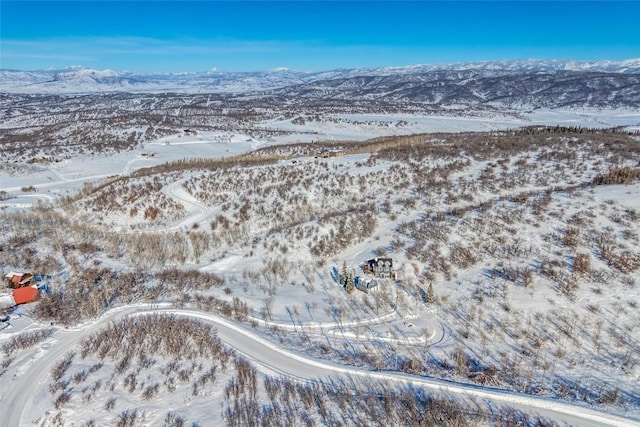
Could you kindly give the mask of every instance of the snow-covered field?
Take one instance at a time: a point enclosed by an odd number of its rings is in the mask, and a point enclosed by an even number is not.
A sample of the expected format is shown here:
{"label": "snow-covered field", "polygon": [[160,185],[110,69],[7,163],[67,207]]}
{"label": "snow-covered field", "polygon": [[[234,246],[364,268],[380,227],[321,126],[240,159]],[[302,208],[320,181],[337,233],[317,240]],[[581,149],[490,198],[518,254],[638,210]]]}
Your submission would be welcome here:
{"label": "snow-covered field", "polygon": [[[289,120],[264,122],[261,126],[288,132],[264,141],[240,132],[177,132],[131,150],[109,155],[80,155],[52,163],[27,164],[0,170],[2,230],[0,264],[6,271],[23,269],[53,275],[51,296],[10,312],[0,331],[0,419],[15,425],[153,425],[180,425],[176,417],[197,425],[232,425],[233,404],[257,402],[257,412],[274,410],[266,381],[254,392],[236,385],[240,378],[288,378],[302,384],[347,384],[354,388],[408,386],[459,402],[469,413],[499,404],[573,425],[637,425],[640,420],[640,310],[640,182],[632,175],[640,160],[639,140],[621,133],[459,134],[415,136],[355,144],[341,141],[430,132],[497,131],[532,125],[640,128],[640,113],[631,111],[536,111],[519,116],[455,117],[340,115],[295,125]],[[247,375],[244,364],[215,358],[216,380],[206,377],[213,355],[180,356],[179,366],[169,367],[172,353],[162,350],[132,356],[128,365],[117,352],[82,351],[84,339],[100,333],[110,322],[156,312],[214,325],[221,340],[258,370]],[[347,293],[339,282],[343,263],[349,273],[362,277],[361,263],[376,256],[392,256],[398,280],[382,279],[376,293]],[[324,411],[307,409],[309,419],[319,425],[355,424],[343,418],[346,409],[333,402]],[[343,157],[321,158],[319,150],[340,146],[346,151]],[[11,340],[49,329],[23,346]],[[478,424],[496,424],[496,419],[479,417]],[[287,143],[327,140],[299,146]]]}
{"label": "snow-covered field", "polygon": [[[84,155],[44,165],[38,164],[24,166],[17,170],[0,170],[0,191],[6,191],[8,199],[0,201],[0,207],[10,208],[30,206],[40,201],[53,202],[61,197],[72,195],[88,183],[96,183],[106,178],[129,174],[139,169],[188,158],[222,158],[244,153],[263,145],[258,141],[253,141],[245,135],[210,132],[196,135],[185,135],[181,133],[161,138],[151,143],[131,151],[112,154]],[[21,190],[33,186],[32,192],[26,192]]]}
{"label": "snow-covered field", "polygon": [[293,124],[290,120],[286,121],[270,122],[265,125],[271,128],[283,129],[294,133],[303,130],[313,133],[306,138],[310,140],[329,137],[338,140],[362,140],[377,136],[394,135],[406,135],[418,133],[457,132],[475,132],[514,129],[526,126],[556,126],[595,128],[623,127],[630,130],[640,129],[640,111],[582,109],[578,110],[550,110],[538,109],[530,112],[523,112],[516,115],[511,111],[499,112],[494,111],[478,113],[475,117],[469,115],[466,109],[457,113],[452,109],[450,115],[431,115],[387,114],[383,115],[361,114],[336,115],[322,120],[307,120],[304,125]]}
{"label": "snow-covered field", "polygon": [[521,114],[515,118],[513,114],[483,113],[475,117],[408,115],[360,115],[356,114],[331,116],[318,121],[311,120],[302,125],[293,124],[290,120],[267,121],[261,124],[264,128],[286,130],[287,134],[266,139],[255,139],[242,133],[222,132],[199,132],[195,134],[185,134],[181,131],[158,139],[129,151],[103,155],[78,155],[59,162],[0,169],[0,190],[19,195],[22,187],[35,186],[39,194],[20,194],[30,199],[6,202],[2,205],[29,205],[36,199],[47,199],[54,198],[74,192],[86,182],[100,180],[113,175],[127,174],[138,169],[187,158],[216,158],[227,157],[247,152],[254,149],[277,144],[327,140],[331,141],[352,140],[359,141],[382,136],[445,132],[476,132],[515,129],[525,126],[559,126],[593,128],[622,127],[629,130],[640,130],[640,112],[631,110],[583,110],[574,111],[550,110],[537,110]]}

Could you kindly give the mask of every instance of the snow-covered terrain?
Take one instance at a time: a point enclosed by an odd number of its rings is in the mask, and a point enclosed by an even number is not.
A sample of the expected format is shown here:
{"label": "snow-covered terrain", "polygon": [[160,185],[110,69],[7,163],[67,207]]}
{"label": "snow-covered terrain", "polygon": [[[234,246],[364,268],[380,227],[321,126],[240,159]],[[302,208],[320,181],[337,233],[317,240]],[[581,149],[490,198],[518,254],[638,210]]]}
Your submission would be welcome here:
{"label": "snow-covered terrain", "polygon": [[[121,175],[127,175],[139,169],[188,158],[220,158],[242,154],[258,148],[278,144],[303,141],[310,142],[322,139],[338,141],[343,140],[364,140],[371,137],[436,132],[471,132],[513,129],[527,125],[571,126],[589,128],[612,127],[622,127],[629,130],[640,130],[640,112],[612,110],[607,111],[585,110],[581,111],[537,110],[531,113],[523,113],[521,119],[512,116],[484,117],[459,117],[391,114],[387,115],[338,115],[321,120],[307,119],[304,125],[293,124],[290,120],[268,121],[261,124],[264,128],[284,130],[287,134],[261,141],[239,133],[223,132],[200,132],[195,135],[186,135],[182,132],[159,138],[147,144],[123,153],[85,155],[63,160],[40,167],[36,164],[22,169],[25,173],[17,172],[10,168],[0,168],[0,190],[8,193],[4,200],[0,200],[0,207],[7,209],[28,207],[40,202],[51,202],[74,193],[90,182],[97,182],[106,178]],[[36,191],[29,193],[20,190],[32,186]]]}
{"label": "snow-covered terrain", "polygon": [[[212,288],[214,297],[246,305],[246,313],[236,318],[258,329],[250,335],[224,332],[217,319],[220,338],[253,362],[264,375],[283,375],[297,379],[347,374],[391,381],[411,381],[414,387],[434,387],[447,395],[459,393],[513,406],[523,411],[583,425],[633,425],[633,422],[514,392],[590,402],[615,402],[613,413],[638,419],[636,334],[638,317],[632,302],[638,297],[636,260],[638,225],[638,184],[570,189],[607,169],[609,156],[587,141],[594,139],[605,145],[622,136],[596,132],[536,142],[511,151],[500,148],[456,158],[441,154],[420,160],[449,183],[427,190],[411,162],[399,161],[404,145],[420,141],[436,153],[452,138],[461,152],[473,153],[478,142],[492,138],[487,134],[408,138],[391,151],[369,147],[364,153],[326,159],[314,159],[314,145],[266,145],[237,166],[206,168],[179,163],[155,173],[161,190],[127,197],[157,181],[140,167],[164,164],[158,158],[190,157],[180,150],[209,147],[208,157],[219,156],[226,145],[235,153],[251,152],[251,142],[240,134],[224,142],[213,142],[215,135],[174,135],[145,146],[145,156],[109,164],[95,156],[92,161],[108,168],[84,177],[95,185],[82,187],[81,197],[53,216],[40,233],[62,242],[37,239],[36,258],[52,255],[68,281],[56,280],[51,287],[72,286],[73,276],[92,266],[107,266],[115,271],[159,271],[167,268],[196,269],[221,276],[224,284]],[[11,415],[17,424],[50,417],[46,385],[25,375],[48,376],[47,371],[80,339],[106,323],[91,321],[89,328],[53,331],[51,353],[47,344],[32,363],[28,351],[7,359],[8,369],[0,381],[16,381],[24,390],[11,399],[25,399],[32,384],[43,384],[37,403]],[[393,256],[401,281],[377,294],[348,296],[335,281],[341,259],[356,273],[359,262],[384,251]],[[68,159],[68,175],[49,182],[19,181],[54,201],[83,182],[83,176]],[[12,314],[2,341],[47,325],[19,315],[32,312],[27,305]],[[582,284],[573,285],[571,260],[566,267],[558,261],[587,251],[592,276],[579,275]],[[394,371],[415,359],[417,366],[401,370],[454,380],[456,384],[390,374],[373,374],[372,367]],[[163,194],[176,215],[162,210],[157,220],[143,219],[141,215],[158,194]],[[84,417],[82,399],[72,388],[59,418]],[[344,361],[337,366],[300,358],[296,335],[306,341],[306,357],[325,359],[327,352]],[[17,206],[22,189],[5,186],[7,211],[25,211]],[[311,149],[311,154],[261,162],[268,153]],[[442,212],[462,212],[443,220],[439,233],[423,220]],[[255,344],[276,341],[282,349],[271,363],[262,358],[269,353]],[[132,400],[130,404],[144,411],[143,425],[166,415]],[[85,247],[83,239],[103,228],[121,230]],[[431,282],[440,302],[425,304],[417,294]],[[505,387],[510,393],[495,392],[476,383],[492,364],[497,371],[480,384]],[[192,296],[180,303],[210,311],[202,296]],[[166,249],[154,250],[153,231],[173,242]],[[19,230],[22,212],[5,216],[10,230]],[[441,249],[422,247],[418,238],[448,243]],[[68,233],[51,235],[45,227],[60,228],[59,221],[67,222]],[[490,234],[501,227],[521,230],[510,237]],[[4,257],[12,268],[25,268],[24,260]],[[384,183],[394,183],[394,194],[387,205]],[[591,390],[588,395],[568,385],[577,381]],[[195,412],[185,411],[194,419],[221,420]],[[327,245],[336,230],[342,230],[342,241]],[[281,364],[285,355],[303,363],[296,372],[292,361]],[[340,356],[343,345],[359,367]],[[117,316],[140,309],[123,304]],[[372,224],[370,230],[353,231],[360,222]],[[619,288],[625,289],[627,302],[614,297]],[[526,370],[507,381],[507,370]],[[17,401],[2,399],[7,408],[20,407]],[[100,183],[99,175],[110,175],[113,184]],[[375,350],[377,362],[360,358]],[[573,340],[577,323],[585,335]],[[545,225],[536,224],[538,215],[548,215]],[[165,393],[166,406],[173,406],[173,395]],[[483,217],[492,225],[471,226]],[[123,247],[137,247],[131,255],[121,253]],[[170,293],[162,292],[160,302],[173,299]],[[58,255],[53,247],[73,247]],[[519,358],[507,355],[520,345]],[[209,321],[218,317],[190,312]],[[600,255],[605,243],[613,255]],[[586,204],[592,207],[590,217],[581,208]],[[586,338],[599,329],[602,338]],[[468,194],[472,182],[483,183]],[[342,211],[343,202],[357,209]],[[474,246],[484,255],[467,253]],[[617,257],[629,257],[621,267]],[[583,163],[579,170],[572,166],[576,160]],[[117,401],[131,399],[115,393]],[[605,232],[614,240],[603,243]],[[379,213],[367,217],[372,207]],[[543,309],[536,300],[550,305]]]}
{"label": "snow-covered terrain", "polygon": [[[46,385],[49,369],[70,350],[76,348],[81,341],[102,328],[104,324],[130,316],[169,314],[173,316],[197,319],[214,324],[221,340],[251,362],[263,374],[289,377],[301,381],[339,382],[346,381],[356,390],[369,386],[372,380],[390,383],[402,383],[453,396],[459,396],[463,399],[485,400],[508,405],[527,413],[535,412],[545,417],[572,425],[591,426],[633,426],[633,421],[587,408],[569,405],[550,399],[545,399],[507,392],[494,388],[476,386],[389,372],[383,373],[342,366],[334,363],[316,361],[298,353],[287,351],[249,330],[218,316],[194,310],[141,306],[106,313],[95,323],[71,330],[59,331],[57,339],[48,346],[45,353],[26,363],[24,374],[13,378],[14,383],[9,397],[0,402],[1,413],[8,414],[3,420],[9,425],[21,425],[39,421],[29,414],[44,413],[48,406],[44,403],[48,400]],[[162,409],[171,408],[172,403],[155,400],[148,414],[143,415],[145,423],[155,424],[161,421],[164,416]],[[189,419],[202,419],[222,421],[200,404],[194,396],[188,404],[198,411],[189,411]],[[76,420],[95,417],[95,401],[89,408],[78,407],[66,413],[72,413]],[[107,376],[95,383],[109,382]]]}
{"label": "snow-covered terrain", "polygon": [[[576,91],[566,107],[490,103],[416,102],[385,91],[384,75],[412,82],[417,74],[441,70],[421,66],[371,70],[377,83],[372,93],[361,92],[363,70],[340,70],[313,77],[293,71],[226,76],[220,87],[284,88],[265,92],[153,94],[1,95],[0,269],[34,272],[42,289],[39,302],[14,307],[10,288],[0,289],[0,424],[5,425],[349,425],[490,425],[503,424],[636,425],[640,424],[640,138],[640,108],[632,103],[605,102]],[[38,73],[19,76],[3,71],[3,91],[21,79],[52,91],[135,85],[142,91],[177,82],[173,75],[135,82],[132,75],[76,69],[57,72],[55,83]],[[446,68],[447,73],[574,73],[614,73],[635,79],[637,60],[618,63],[533,62],[468,64]],[[394,275],[375,278],[365,267],[374,258],[392,258]],[[334,89],[354,83],[342,99],[331,98]],[[364,283],[375,284],[368,293],[353,288]],[[314,85],[316,95],[296,97]],[[620,99],[621,88],[613,88],[610,99]],[[216,78],[189,75],[189,82]]]}

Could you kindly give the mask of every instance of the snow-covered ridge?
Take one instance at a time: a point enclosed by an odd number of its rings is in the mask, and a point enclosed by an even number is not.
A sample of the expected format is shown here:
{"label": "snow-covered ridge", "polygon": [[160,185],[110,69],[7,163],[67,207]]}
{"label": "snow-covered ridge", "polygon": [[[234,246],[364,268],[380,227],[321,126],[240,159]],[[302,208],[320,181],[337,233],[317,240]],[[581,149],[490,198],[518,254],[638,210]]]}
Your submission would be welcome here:
{"label": "snow-covered ridge", "polygon": [[299,84],[307,81],[303,77],[309,73],[284,71],[248,72],[244,73],[211,71],[199,73],[162,74],[156,73],[146,74],[127,71],[97,70],[74,67],[70,69],[31,71],[0,70],[0,92],[19,93],[79,94],[88,93],[115,92],[135,92],[142,93],[175,92],[191,93],[206,92],[237,92],[282,87],[291,84]]}
{"label": "snow-covered ridge", "polygon": [[266,71],[250,72],[223,72],[215,70],[203,72],[167,74],[157,73],[140,73],[129,71],[97,70],[75,66],[70,68],[33,71],[0,70],[0,92],[19,93],[86,93],[109,92],[184,92],[188,93],[209,92],[241,92],[279,88],[294,85],[343,78],[350,78],[358,76],[385,76],[410,75],[438,71],[467,71],[471,70],[492,75],[503,73],[550,73],[562,71],[636,74],[640,73],[640,58],[621,61],[603,61],[585,62],[569,60],[535,60],[495,61],[468,63],[415,65],[395,67],[340,69],[318,72],[309,72],[280,68]]}
{"label": "snow-covered ridge", "polygon": [[537,60],[533,59],[506,61],[489,61],[469,63],[464,63],[448,65],[425,65],[415,66],[426,70],[441,70],[445,69],[456,70],[498,70],[521,71],[535,71],[542,72],[565,71],[628,73],[640,73],[640,58],[617,61],[586,61],[564,60]]}

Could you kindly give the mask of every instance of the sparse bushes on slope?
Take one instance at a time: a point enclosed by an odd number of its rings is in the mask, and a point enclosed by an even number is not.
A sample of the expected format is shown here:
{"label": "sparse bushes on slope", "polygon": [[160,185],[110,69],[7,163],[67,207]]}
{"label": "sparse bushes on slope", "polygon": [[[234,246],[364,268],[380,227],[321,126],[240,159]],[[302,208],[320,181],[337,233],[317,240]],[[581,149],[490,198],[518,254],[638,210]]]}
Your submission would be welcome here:
{"label": "sparse bushes on slope", "polygon": [[485,424],[535,426],[549,426],[555,424],[541,418],[529,416],[513,409],[501,407],[493,411],[487,411],[475,404],[459,400],[458,401],[431,394],[420,388],[409,386],[405,387],[371,381],[360,385],[361,389],[353,390],[353,386],[338,380],[326,383],[298,384],[286,379],[266,377],[263,382],[263,387],[269,400],[264,404],[251,397],[247,391],[238,390],[227,395],[223,414],[227,427],[254,425],[283,426],[296,425],[323,425],[396,426],[410,427],[425,426],[472,426]]}
{"label": "sparse bushes on slope", "polygon": [[34,316],[39,319],[56,321],[67,325],[76,323],[82,319],[96,317],[109,307],[119,303],[130,303],[134,301],[152,301],[162,296],[180,295],[185,292],[209,289],[213,286],[218,287],[223,283],[223,279],[213,274],[194,271],[180,271],[176,269],[170,269],[159,272],[155,278],[151,275],[139,271],[132,273],[118,273],[105,269],[100,270],[88,269],[76,274],[72,275],[66,284],[64,289],[59,289],[48,295],[43,296],[42,300],[34,307]]}
{"label": "sparse bushes on slope", "polygon": [[598,175],[592,181],[593,185],[601,185],[624,184],[629,184],[640,179],[640,169],[627,166],[621,167],[612,167],[607,173]]}
{"label": "sparse bushes on slope", "polygon": [[33,347],[35,345],[41,342],[53,334],[53,329],[41,329],[36,331],[24,332],[14,336],[7,342],[2,345],[1,350],[7,356],[9,356],[15,352]]}

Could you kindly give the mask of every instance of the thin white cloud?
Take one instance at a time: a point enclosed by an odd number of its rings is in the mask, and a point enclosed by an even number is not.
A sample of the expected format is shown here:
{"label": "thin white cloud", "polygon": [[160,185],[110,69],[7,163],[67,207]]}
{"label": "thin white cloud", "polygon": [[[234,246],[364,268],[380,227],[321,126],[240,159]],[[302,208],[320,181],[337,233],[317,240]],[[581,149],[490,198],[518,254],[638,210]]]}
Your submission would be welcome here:
{"label": "thin white cloud", "polygon": [[166,40],[150,38],[132,37],[84,37],[82,38],[57,38],[37,40],[2,40],[2,56],[7,58],[25,54],[38,55],[53,52],[58,52],[75,56],[81,56],[85,51],[90,51],[93,56],[120,54],[143,55],[189,54],[218,54],[241,53],[269,53],[285,51],[294,48],[298,48],[309,42],[251,41],[224,39],[215,39],[211,40],[193,39]]}
{"label": "thin white cloud", "polygon": [[96,62],[99,60],[96,58],[91,56],[81,55],[53,54],[40,53],[18,52],[2,52],[2,58],[19,59],[44,60],[69,61],[92,62]]}
{"label": "thin white cloud", "polygon": [[268,41],[256,40],[179,38],[168,40],[152,38],[121,36],[123,37],[67,37],[27,40],[1,39],[0,62],[2,68],[25,69],[43,69],[51,67],[63,67],[71,64],[84,63],[95,67],[144,71],[171,72],[177,68],[197,71],[217,66],[227,70],[245,71],[272,68],[283,64],[290,67],[304,67],[304,63],[317,57],[326,58],[341,49],[334,49],[319,40],[301,41]]}

